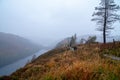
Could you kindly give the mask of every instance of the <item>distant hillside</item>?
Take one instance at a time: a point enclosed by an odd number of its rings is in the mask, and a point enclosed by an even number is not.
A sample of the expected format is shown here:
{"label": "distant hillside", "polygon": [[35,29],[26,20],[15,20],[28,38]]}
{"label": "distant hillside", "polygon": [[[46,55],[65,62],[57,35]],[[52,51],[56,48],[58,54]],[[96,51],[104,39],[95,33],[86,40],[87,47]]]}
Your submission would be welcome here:
{"label": "distant hillside", "polygon": [[65,47],[65,45],[68,45],[70,40],[72,39],[69,37],[67,38],[66,38],[62,40],[58,43],[56,44],[55,48],[58,48]]}
{"label": "distant hillside", "polygon": [[42,50],[42,46],[35,44],[24,38],[16,35],[5,33],[0,32],[0,67],[2,67],[9,64],[13,63],[15,61],[30,55],[40,50],[41,48]]}

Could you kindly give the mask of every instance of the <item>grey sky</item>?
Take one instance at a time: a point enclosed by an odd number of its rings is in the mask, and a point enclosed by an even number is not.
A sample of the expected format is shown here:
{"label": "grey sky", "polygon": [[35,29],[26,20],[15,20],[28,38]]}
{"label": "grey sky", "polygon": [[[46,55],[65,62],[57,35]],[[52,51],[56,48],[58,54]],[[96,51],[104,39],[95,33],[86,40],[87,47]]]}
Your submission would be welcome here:
{"label": "grey sky", "polygon": [[[39,42],[46,45],[58,40],[72,35],[75,33],[80,36],[80,35],[91,34],[97,34],[100,32],[95,31],[96,25],[95,23],[90,21],[91,20],[91,16],[94,11],[94,7],[97,6],[98,6],[99,0],[0,0],[0,32],[4,32],[16,34],[27,38],[37,42]],[[116,33],[114,32],[118,32],[118,28],[116,28],[113,32],[115,35]]]}

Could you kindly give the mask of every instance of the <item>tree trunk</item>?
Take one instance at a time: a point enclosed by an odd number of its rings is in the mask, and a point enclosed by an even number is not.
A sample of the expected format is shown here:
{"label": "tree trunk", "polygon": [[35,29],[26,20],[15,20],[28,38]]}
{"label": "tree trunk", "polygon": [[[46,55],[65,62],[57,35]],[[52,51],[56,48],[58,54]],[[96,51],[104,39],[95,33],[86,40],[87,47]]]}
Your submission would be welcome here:
{"label": "tree trunk", "polygon": [[107,20],[107,4],[106,0],[105,1],[105,9],[104,20],[103,33],[103,41],[105,45],[106,43],[106,32]]}
{"label": "tree trunk", "polygon": [[104,20],[103,33],[103,43],[106,44],[106,25],[107,27],[106,21],[107,17],[106,19],[106,9],[105,12]]}
{"label": "tree trunk", "polygon": [[106,44],[106,26],[104,24],[103,36],[103,43]]}

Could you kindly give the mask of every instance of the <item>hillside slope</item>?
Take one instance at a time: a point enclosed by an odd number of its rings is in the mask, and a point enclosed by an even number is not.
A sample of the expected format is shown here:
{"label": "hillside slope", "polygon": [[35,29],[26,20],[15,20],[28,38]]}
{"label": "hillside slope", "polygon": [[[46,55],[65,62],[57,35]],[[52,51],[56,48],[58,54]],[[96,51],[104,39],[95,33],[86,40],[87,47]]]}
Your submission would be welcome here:
{"label": "hillside slope", "polygon": [[5,33],[0,32],[0,67],[2,67],[11,63],[15,62],[15,61],[30,55],[38,51],[43,47],[38,45],[37,45],[22,37],[20,37],[16,35]]}
{"label": "hillside slope", "polygon": [[4,79],[6,78],[9,80],[45,80],[120,80],[120,61],[113,60],[109,58],[103,57],[103,54],[104,50],[101,50],[100,45],[96,44],[93,44],[89,45],[79,45],[77,50],[75,51],[71,51],[68,49],[58,49],[52,50],[42,55],[38,58],[29,64],[25,66],[26,67],[20,69],[11,75],[12,76],[7,77],[3,77]]}

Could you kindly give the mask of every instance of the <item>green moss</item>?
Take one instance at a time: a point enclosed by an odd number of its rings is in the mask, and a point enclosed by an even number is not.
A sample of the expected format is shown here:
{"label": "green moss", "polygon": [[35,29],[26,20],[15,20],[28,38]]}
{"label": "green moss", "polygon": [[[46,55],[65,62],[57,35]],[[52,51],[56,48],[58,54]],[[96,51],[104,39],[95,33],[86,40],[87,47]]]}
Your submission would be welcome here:
{"label": "green moss", "polygon": [[56,80],[58,79],[51,76],[45,76],[43,80]]}
{"label": "green moss", "polygon": [[111,49],[108,49],[102,50],[102,54],[106,54],[113,55],[119,57],[120,57],[120,53],[118,52],[120,52],[120,48],[115,48]]}
{"label": "green moss", "polygon": [[90,80],[119,80],[120,79],[119,76],[118,76],[114,73],[108,70],[106,70],[102,67],[100,67],[95,71],[94,71],[92,75]]}
{"label": "green moss", "polygon": [[119,80],[119,77],[115,74],[113,72],[109,72],[107,76],[107,80]]}

